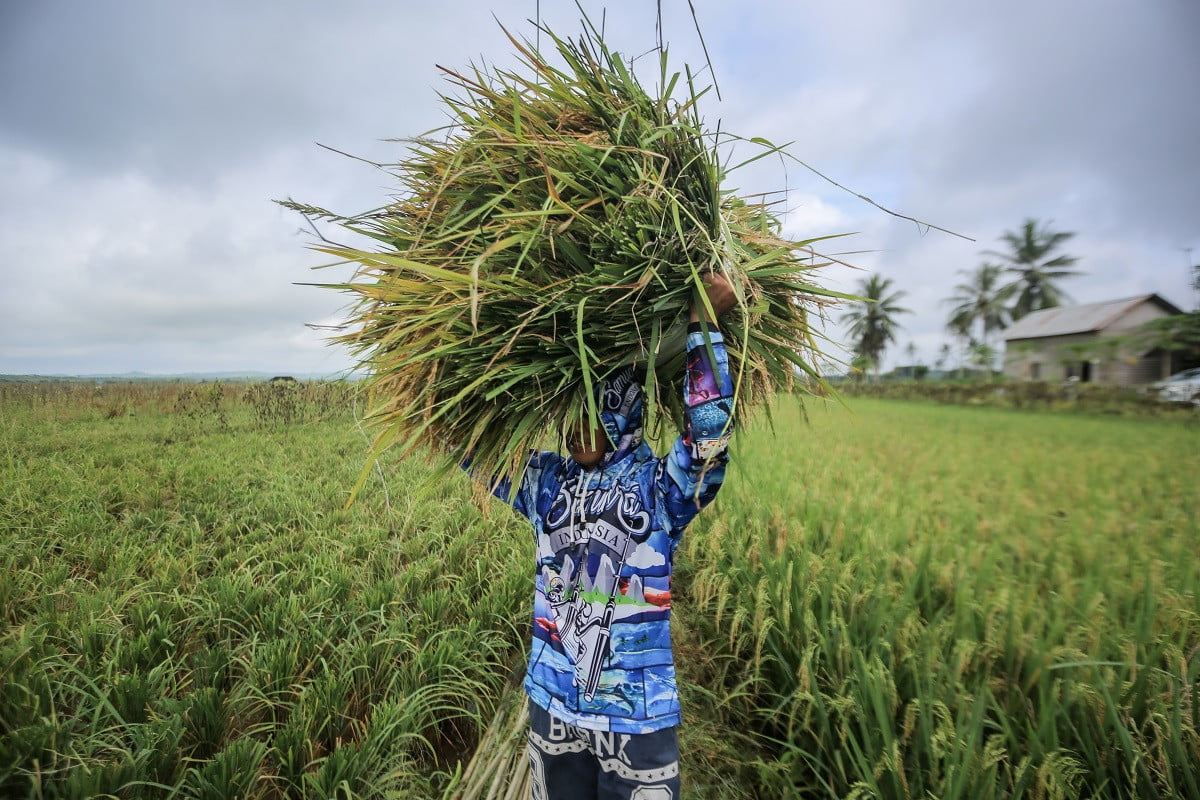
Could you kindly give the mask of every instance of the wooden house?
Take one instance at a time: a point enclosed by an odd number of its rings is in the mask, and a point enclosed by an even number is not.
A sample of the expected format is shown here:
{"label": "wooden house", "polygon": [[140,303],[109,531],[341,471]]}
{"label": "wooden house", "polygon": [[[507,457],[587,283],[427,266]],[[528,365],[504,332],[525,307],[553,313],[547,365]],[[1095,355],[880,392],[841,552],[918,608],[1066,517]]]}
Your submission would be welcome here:
{"label": "wooden house", "polygon": [[1004,373],[1013,379],[1058,381],[1076,379],[1082,382],[1098,382],[1116,385],[1137,385],[1152,382],[1168,376],[1181,367],[1172,353],[1148,344],[1137,335],[1141,326],[1154,319],[1184,313],[1173,304],[1155,293],[1091,304],[1059,307],[1031,312],[1005,329]]}

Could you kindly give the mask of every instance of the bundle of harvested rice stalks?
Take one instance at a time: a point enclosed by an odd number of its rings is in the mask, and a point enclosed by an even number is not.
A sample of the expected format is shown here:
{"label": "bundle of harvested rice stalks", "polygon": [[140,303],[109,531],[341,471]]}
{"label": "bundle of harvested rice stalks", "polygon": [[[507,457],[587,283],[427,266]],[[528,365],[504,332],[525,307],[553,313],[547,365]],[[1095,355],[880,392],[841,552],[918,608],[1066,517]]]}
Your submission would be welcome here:
{"label": "bundle of harvested rice stalks", "polygon": [[766,202],[750,202],[725,191],[716,137],[702,128],[693,81],[667,72],[665,52],[661,59],[662,95],[652,98],[617,54],[587,25],[578,40],[562,39],[542,28],[563,64],[556,67],[527,43],[511,37],[524,73],[474,68],[469,75],[444,70],[462,95],[442,97],[454,120],[438,137],[412,139],[405,160],[385,167],[402,185],[396,200],[379,210],[348,218],[289,201],[287,207],[329,220],[373,240],[370,249],[321,242],[313,248],[360,266],[355,279],[331,286],[360,298],[337,341],[348,345],[369,372],[373,420],[379,427],[374,456],[395,445],[405,452],[425,443],[471,457],[482,474],[512,473],[529,451],[570,421],[597,416],[591,390],[611,369],[635,359],[645,367],[648,423],[681,419],[678,379],[682,374],[682,335],[692,302],[707,303],[701,288],[706,274],[719,271],[734,285],[740,304],[721,319],[742,419],[778,391],[791,389],[798,372],[819,383],[815,368],[822,338],[811,321],[819,306],[840,296],[809,281],[817,264],[809,241],[786,241]]}

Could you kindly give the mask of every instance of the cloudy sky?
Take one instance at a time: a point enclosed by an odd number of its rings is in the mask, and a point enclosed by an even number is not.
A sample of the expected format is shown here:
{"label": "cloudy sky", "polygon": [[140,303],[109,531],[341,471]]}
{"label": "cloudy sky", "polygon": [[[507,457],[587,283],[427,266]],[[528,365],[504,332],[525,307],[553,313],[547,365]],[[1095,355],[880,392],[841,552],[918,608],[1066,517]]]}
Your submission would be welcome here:
{"label": "cloudy sky", "polygon": [[[337,323],[347,297],[296,283],[344,280],[347,268],[319,271],[301,220],[272,201],[286,196],[348,213],[383,204],[394,187],[385,174],[319,147],[318,143],[381,162],[399,160],[401,146],[386,139],[412,136],[444,124],[437,92],[448,90],[435,65],[509,64],[511,49],[495,20],[531,38],[536,15],[562,35],[577,32],[579,13],[570,0],[344,0],[210,0],[200,4],[157,0],[6,0],[0,14],[0,373],[70,374],[247,370],[330,374],[350,367],[349,357],[308,326]],[[796,238],[854,231],[839,245],[863,271],[827,270],[824,282],[847,292],[871,272],[893,279],[911,311],[886,363],[895,364],[911,341],[928,364],[947,337],[945,297],[1002,234],[1031,217],[1076,234],[1065,249],[1087,274],[1063,285],[1080,304],[1156,291],[1182,308],[1194,306],[1187,266],[1200,261],[1200,7],[1194,0],[1023,0],[985,4],[943,0],[766,0],[744,3],[693,0],[722,97],[708,96],[702,112],[710,127],[791,144],[788,152],[845,186],[895,211],[974,238],[971,242],[888,215],[793,163],[763,161],[731,179],[744,192],[787,189],[786,230]],[[610,46],[633,56],[656,46],[656,3],[584,0],[588,15],[604,21]],[[663,36],[676,67],[706,65],[686,0],[662,0]]]}

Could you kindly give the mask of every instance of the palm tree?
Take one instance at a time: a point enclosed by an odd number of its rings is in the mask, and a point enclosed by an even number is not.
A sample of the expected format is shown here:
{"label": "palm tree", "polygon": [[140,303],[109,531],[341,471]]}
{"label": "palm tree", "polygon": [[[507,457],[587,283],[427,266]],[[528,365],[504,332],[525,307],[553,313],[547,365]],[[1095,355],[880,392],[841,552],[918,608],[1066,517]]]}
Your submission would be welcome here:
{"label": "palm tree", "polygon": [[[1014,285],[1000,286],[1004,267],[986,262],[968,274],[968,281],[954,286],[956,293],[944,302],[956,304],[952,310],[947,326],[953,331],[960,332],[973,342],[989,344],[992,333],[1003,329],[1008,321],[1009,312],[1005,305],[1016,291]],[[970,331],[977,321],[980,326],[980,337],[976,340]]]}
{"label": "palm tree", "polygon": [[956,377],[961,377],[964,354],[977,344],[971,331],[971,327],[974,321],[969,314],[959,312],[951,315],[947,324],[947,329],[959,346],[960,357],[958,366],[955,370]]}
{"label": "palm tree", "polygon": [[888,343],[895,341],[895,334],[899,327],[894,315],[912,312],[899,306],[898,302],[906,293],[902,291],[891,291],[892,281],[876,275],[860,282],[856,299],[842,316],[842,321],[850,323],[849,335],[852,340],[855,355],[874,367],[877,375],[882,355]]}
{"label": "palm tree", "polygon": [[1069,297],[1054,283],[1059,280],[1081,274],[1077,271],[1065,269],[1077,261],[1075,257],[1063,255],[1051,257],[1052,253],[1076,234],[1067,232],[1055,232],[1029,217],[1018,232],[1006,232],[999,238],[1008,245],[1009,252],[988,251],[988,255],[993,255],[1003,260],[1006,271],[1016,276],[1008,286],[1017,296],[1010,313],[1014,321],[1033,311],[1058,306]]}
{"label": "palm tree", "polygon": [[935,362],[935,368],[940,372],[944,371],[946,364],[948,364],[952,354],[952,349],[950,343],[942,343],[938,356]]}

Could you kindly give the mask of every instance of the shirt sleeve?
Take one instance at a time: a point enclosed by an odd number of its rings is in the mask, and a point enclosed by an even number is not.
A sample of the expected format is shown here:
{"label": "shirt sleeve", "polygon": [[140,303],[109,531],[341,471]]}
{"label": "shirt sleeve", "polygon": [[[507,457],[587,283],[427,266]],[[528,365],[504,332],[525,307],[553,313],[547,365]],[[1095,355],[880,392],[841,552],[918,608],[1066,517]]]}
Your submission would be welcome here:
{"label": "shirt sleeve", "polygon": [[678,537],[699,511],[713,500],[724,479],[728,455],[727,450],[734,423],[732,411],[734,391],[722,334],[710,326],[706,334],[698,323],[692,323],[688,328],[686,367],[684,386],[685,430],[664,460],[660,478],[660,490],[664,495],[673,538]]}
{"label": "shirt sleeve", "polygon": [[[555,453],[547,451],[533,452],[518,476],[506,476],[498,480],[494,477],[487,479],[477,474],[473,469],[469,458],[462,461],[461,466],[475,480],[487,483],[493,496],[511,505],[516,512],[531,520],[536,512],[537,495],[543,474],[554,470],[562,457]],[[514,477],[519,481],[516,492],[512,491]]]}

